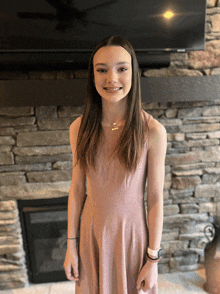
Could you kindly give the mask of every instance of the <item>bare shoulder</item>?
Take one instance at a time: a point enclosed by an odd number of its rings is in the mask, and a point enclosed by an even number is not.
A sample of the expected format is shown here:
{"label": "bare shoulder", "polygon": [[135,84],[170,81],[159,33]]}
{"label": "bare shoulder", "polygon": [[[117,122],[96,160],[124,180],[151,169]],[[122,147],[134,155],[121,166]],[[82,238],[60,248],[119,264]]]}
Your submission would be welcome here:
{"label": "bare shoulder", "polygon": [[166,129],[165,128],[159,121],[152,117],[149,122],[149,130],[151,134],[160,133],[163,135],[167,134],[166,133]]}
{"label": "bare shoulder", "polygon": [[[79,117],[71,123],[70,127],[69,128],[69,137],[71,146],[72,146],[76,143],[77,139],[80,126],[82,118],[82,116]],[[73,146],[72,148],[74,148]]]}
{"label": "bare shoulder", "polygon": [[80,117],[79,117],[72,122],[69,128],[71,130],[75,130],[79,129],[81,123],[82,117],[81,115]]}
{"label": "bare shoulder", "polygon": [[149,130],[148,137],[149,143],[149,147],[153,144],[157,142],[160,143],[164,143],[162,144],[166,145],[167,139],[167,135],[166,128],[157,120],[152,117],[149,122],[149,126],[148,124]]}

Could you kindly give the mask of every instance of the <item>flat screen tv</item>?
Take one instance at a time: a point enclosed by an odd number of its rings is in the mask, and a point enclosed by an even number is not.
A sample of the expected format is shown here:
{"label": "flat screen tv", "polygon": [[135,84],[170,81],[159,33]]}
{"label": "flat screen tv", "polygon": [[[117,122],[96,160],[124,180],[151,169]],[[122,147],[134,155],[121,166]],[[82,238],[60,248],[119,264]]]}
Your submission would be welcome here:
{"label": "flat screen tv", "polygon": [[140,67],[143,67],[147,56],[157,54],[165,55],[171,52],[183,52],[195,50],[204,50],[205,40],[206,0],[30,0],[2,0],[0,8],[0,66],[21,64],[25,65],[58,65],[64,68],[87,67],[90,55],[96,45],[105,37],[119,35],[127,39],[133,46],[138,56]]}

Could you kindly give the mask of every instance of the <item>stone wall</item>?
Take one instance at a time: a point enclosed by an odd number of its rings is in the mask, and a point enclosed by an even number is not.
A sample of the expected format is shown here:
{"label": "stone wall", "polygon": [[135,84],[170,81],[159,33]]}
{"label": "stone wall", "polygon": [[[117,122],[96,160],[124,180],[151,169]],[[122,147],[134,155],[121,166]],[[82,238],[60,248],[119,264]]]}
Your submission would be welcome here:
{"label": "stone wall", "polygon": [[[204,245],[206,241],[203,231],[205,226],[210,223],[210,216],[214,216],[220,209],[220,149],[219,145],[220,135],[220,101],[214,99],[210,101],[199,101],[199,96],[197,102],[142,103],[143,108],[166,127],[167,131],[168,145],[166,160],[166,175],[164,189],[164,227],[162,239],[163,258],[159,266],[159,273],[194,270],[203,266],[204,258]],[[12,288],[25,287],[29,283],[27,273],[17,206],[17,199],[55,198],[68,195],[71,182],[72,153],[69,143],[69,124],[84,112],[82,107],[14,107],[0,108],[0,256],[0,290]],[[142,70],[142,77],[220,75],[220,0],[207,0],[206,50],[186,53],[171,54],[171,65],[167,68]],[[87,71],[15,72],[0,72],[0,79],[8,80],[35,79],[77,79],[87,77]]]}

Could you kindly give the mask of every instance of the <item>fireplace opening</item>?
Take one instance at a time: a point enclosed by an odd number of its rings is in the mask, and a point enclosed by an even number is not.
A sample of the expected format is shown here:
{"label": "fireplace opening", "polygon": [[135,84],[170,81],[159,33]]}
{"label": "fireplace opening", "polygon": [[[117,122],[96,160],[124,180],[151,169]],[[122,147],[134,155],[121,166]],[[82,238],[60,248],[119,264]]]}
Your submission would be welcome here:
{"label": "fireplace opening", "polygon": [[[67,247],[67,218],[68,196],[50,199],[22,200],[18,200],[19,215],[21,223],[24,248],[26,255],[26,263],[30,282],[35,283],[44,283],[62,281],[67,281],[67,280],[63,266]],[[79,237],[79,229],[77,235]]]}

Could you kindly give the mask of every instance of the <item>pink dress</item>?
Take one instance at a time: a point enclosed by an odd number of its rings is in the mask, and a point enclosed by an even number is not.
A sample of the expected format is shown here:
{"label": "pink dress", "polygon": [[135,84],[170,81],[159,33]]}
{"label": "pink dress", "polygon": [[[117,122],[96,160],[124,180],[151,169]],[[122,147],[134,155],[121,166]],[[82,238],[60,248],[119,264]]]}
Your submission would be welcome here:
{"label": "pink dress", "polygon": [[[97,161],[97,170],[90,169],[87,174],[87,196],[82,213],[81,217],[79,241],[79,280],[75,282],[75,294],[144,294],[145,292],[136,289],[136,284],[139,272],[146,262],[146,258],[148,239],[148,235],[147,222],[144,201],[144,194],[147,175],[147,136],[141,159],[136,170],[133,174],[128,174],[115,156],[108,160],[107,157],[118,139],[123,127],[113,131],[110,127],[103,126],[104,134],[104,138],[102,144],[100,144]],[[153,117],[142,109],[145,120],[149,121]],[[156,294],[158,290],[155,289],[147,294]]]}

